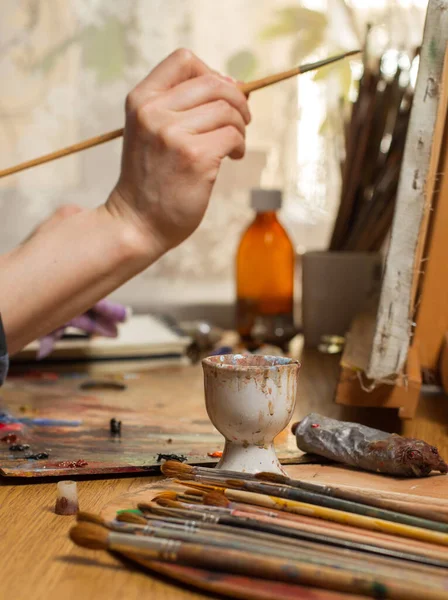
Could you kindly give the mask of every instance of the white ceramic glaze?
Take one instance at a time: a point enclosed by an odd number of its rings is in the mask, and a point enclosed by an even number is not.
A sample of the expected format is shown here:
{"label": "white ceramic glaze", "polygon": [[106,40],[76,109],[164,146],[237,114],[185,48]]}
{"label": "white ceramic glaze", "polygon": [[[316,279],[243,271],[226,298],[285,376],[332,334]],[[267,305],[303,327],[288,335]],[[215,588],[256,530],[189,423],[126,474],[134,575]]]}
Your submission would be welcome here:
{"label": "white ceramic glaze", "polygon": [[216,468],[253,473],[263,471],[275,473],[284,473],[274,451],[273,440],[288,424],[292,416],[296,400],[297,382],[300,365],[297,361],[288,358],[273,356],[239,355],[222,355],[207,358],[203,360],[206,409],[210,419],[216,428],[226,439],[222,458]]}

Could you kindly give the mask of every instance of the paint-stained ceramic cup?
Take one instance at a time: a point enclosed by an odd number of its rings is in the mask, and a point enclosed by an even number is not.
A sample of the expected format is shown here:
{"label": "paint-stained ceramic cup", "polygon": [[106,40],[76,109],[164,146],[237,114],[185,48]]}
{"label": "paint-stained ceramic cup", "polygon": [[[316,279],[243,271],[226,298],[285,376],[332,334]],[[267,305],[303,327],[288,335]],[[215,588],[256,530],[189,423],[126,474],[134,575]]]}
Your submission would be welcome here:
{"label": "paint-stained ceramic cup", "polygon": [[225,438],[225,445],[222,458],[216,468],[252,473],[263,471],[277,473],[284,473],[276,456],[273,444],[274,439],[288,424],[293,414],[296,398],[298,377],[300,366],[299,362],[293,359],[275,356],[239,355],[241,354],[213,356],[203,360],[206,408],[210,419],[216,428]]}

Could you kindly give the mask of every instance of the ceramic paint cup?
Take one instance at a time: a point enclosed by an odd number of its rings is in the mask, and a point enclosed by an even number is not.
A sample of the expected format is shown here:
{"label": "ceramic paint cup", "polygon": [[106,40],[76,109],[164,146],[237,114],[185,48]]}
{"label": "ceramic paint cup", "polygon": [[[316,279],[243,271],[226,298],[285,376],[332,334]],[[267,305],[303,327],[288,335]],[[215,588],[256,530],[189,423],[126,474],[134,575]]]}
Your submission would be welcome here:
{"label": "ceramic paint cup", "polygon": [[296,399],[297,383],[300,366],[298,361],[283,357],[273,356],[237,355],[212,356],[203,360],[206,409],[213,424],[226,440],[222,458],[216,468],[252,473],[263,471],[275,473],[284,473],[275,453],[273,443],[274,439],[288,424],[293,414]]}

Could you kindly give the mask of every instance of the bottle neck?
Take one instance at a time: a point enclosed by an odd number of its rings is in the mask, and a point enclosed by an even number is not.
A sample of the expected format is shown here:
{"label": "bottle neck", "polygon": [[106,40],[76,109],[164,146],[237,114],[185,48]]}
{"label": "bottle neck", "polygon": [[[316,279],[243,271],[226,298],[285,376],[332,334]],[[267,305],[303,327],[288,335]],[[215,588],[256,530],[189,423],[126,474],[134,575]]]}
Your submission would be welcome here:
{"label": "bottle neck", "polygon": [[260,224],[269,224],[277,221],[277,215],[276,211],[267,211],[265,212],[257,212],[255,217],[254,222]]}

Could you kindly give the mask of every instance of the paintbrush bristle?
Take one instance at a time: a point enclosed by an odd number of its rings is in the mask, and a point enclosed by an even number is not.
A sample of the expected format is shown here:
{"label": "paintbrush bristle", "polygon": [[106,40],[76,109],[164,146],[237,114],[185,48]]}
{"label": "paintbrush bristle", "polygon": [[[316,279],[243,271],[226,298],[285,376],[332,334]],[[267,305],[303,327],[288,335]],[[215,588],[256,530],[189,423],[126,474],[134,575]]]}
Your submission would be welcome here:
{"label": "paintbrush bristle", "polygon": [[[198,500],[203,497],[204,493],[204,492],[198,489],[195,489],[191,488],[187,490],[185,495],[194,496],[198,499],[196,500]],[[183,485],[189,485],[184,483]]]}
{"label": "paintbrush bristle", "polygon": [[142,503],[138,504],[138,508],[144,513],[150,513],[147,518],[152,518],[151,515],[156,514],[160,514],[158,509],[160,509],[160,505],[152,501],[153,502],[147,503]]}
{"label": "paintbrush bristle", "polygon": [[199,490],[203,493],[217,489],[219,490],[223,488],[222,487],[214,486],[213,485],[201,484],[202,483],[188,481],[188,482],[180,480],[175,480],[175,483],[185,486],[190,489],[189,490],[189,494],[191,489],[194,489]]}
{"label": "paintbrush bristle", "polygon": [[233,488],[243,489],[245,485],[246,482],[243,480],[230,479],[226,479],[225,482],[226,485]]}
{"label": "paintbrush bristle", "polygon": [[104,527],[106,524],[105,520],[100,516],[89,512],[87,512],[81,511],[77,513],[77,517],[76,517],[78,522],[87,522],[96,524]]}
{"label": "paintbrush bristle", "polygon": [[178,461],[172,460],[168,460],[161,466],[161,470],[164,475],[168,477],[188,478],[194,475],[194,468],[187,464]]}
{"label": "paintbrush bristle", "polygon": [[287,483],[288,479],[288,478],[282,475],[273,473],[265,472],[260,472],[255,475],[256,479],[261,479],[259,480],[267,481],[273,483],[283,484]]}
{"label": "paintbrush bristle", "polygon": [[212,506],[225,508],[229,508],[230,503],[226,496],[221,492],[217,491],[213,491],[206,494],[203,499],[203,504],[208,506]]}
{"label": "paintbrush bristle", "polygon": [[94,550],[108,550],[108,536],[109,534],[107,530],[100,526],[92,523],[84,522],[85,523],[80,523],[73,527],[69,532],[70,538],[76,545]]}
{"label": "paintbrush bristle", "polygon": [[357,49],[355,50],[348,51],[345,53],[345,57],[351,56],[356,54],[360,54],[363,50],[361,49]]}
{"label": "paintbrush bristle", "polygon": [[124,512],[117,515],[116,520],[122,522],[130,523],[134,524],[145,525],[147,524],[147,519],[144,517],[131,512]]}
{"label": "paintbrush bristle", "polygon": [[156,504],[163,507],[175,508],[179,508],[181,504],[181,503],[176,501],[169,498],[164,497],[161,495],[162,496],[158,496],[153,499]]}
{"label": "paintbrush bristle", "polygon": [[161,493],[154,497],[154,501],[159,498],[164,498],[172,500],[177,500],[178,496],[178,493],[174,491],[170,491],[168,490],[166,491]]}

